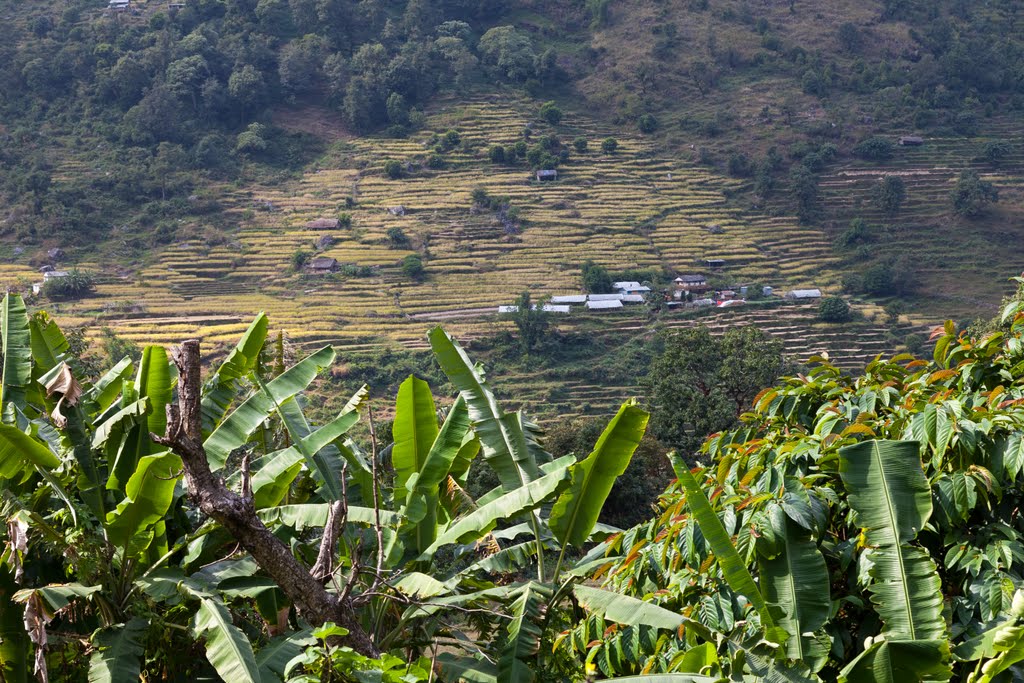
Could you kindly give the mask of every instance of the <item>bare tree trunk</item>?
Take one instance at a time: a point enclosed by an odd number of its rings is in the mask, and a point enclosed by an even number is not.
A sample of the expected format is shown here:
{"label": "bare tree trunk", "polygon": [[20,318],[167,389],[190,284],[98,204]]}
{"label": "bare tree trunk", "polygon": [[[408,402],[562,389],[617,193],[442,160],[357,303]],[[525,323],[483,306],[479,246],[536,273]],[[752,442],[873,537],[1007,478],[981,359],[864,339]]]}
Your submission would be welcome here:
{"label": "bare tree trunk", "polygon": [[[292,554],[289,548],[268,529],[257,516],[251,495],[241,496],[227,488],[221,479],[211,471],[202,442],[201,425],[201,380],[199,340],[188,340],[171,353],[179,371],[178,406],[168,405],[167,436],[151,434],[152,440],[170,448],[182,458],[185,482],[190,496],[202,512],[221,524],[279,586],[306,620],[315,624],[334,622],[349,630],[345,643],[365,656],[377,656],[379,651],[359,621],[351,602],[328,592],[321,581],[316,579]],[[335,539],[337,534],[326,534]]]}

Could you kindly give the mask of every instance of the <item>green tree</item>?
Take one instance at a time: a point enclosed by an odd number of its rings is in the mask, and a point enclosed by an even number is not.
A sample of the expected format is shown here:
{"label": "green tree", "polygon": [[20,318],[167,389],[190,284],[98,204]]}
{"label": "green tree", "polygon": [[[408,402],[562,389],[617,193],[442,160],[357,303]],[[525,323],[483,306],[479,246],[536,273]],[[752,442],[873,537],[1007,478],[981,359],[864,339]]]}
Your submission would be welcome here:
{"label": "green tree", "polygon": [[607,137],[602,140],[601,147],[604,152],[610,154],[615,152],[618,147],[618,143],[616,139],[612,137]]}
{"label": "green tree", "polygon": [[198,111],[199,107],[201,87],[209,75],[210,71],[205,59],[197,54],[173,62],[167,67],[165,81],[169,90],[177,96],[190,102],[194,111]]}
{"label": "green tree", "polygon": [[573,147],[575,151],[579,154],[585,154],[588,150],[588,141],[586,137],[582,136],[579,136],[573,139]]}
{"label": "green tree", "polygon": [[240,68],[236,68],[231,74],[228,81],[228,94],[235,102],[242,117],[263,103],[266,93],[266,85],[262,73],[252,65],[246,64]]}
{"label": "green tree", "polygon": [[45,280],[41,291],[44,296],[53,300],[64,300],[81,298],[91,293],[94,289],[94,279],[91,274],[77,270],[70,270],[67,275],[60,277],[52,277]]}
{"label": "green tree", "polygon": [[890,215],[898,213],[906,197],[905,184],[900,176],[885,175],[879,181],[874,190],[874,199],[877,206],[885,212]]}
{"label": "green tree", "polygon": [[542,300],[535,305],[531,300],[529,292],[524,291],[519,297],[516,304],[517,308],[510,316],[517,329],[517,336],[522,354],[527,356],[534,352],[538,351],[547,338],[550,325],[549,314],[544,309]]}
{"label": "green tree", "polygon": [[539,115],[543,120],[552,125],[556,125],[560,123],[563,116],[563,112],[554,101],[547,101],[539,108]]}
{"label": "green tree", "polygon": [[523,81],[535,75],[536,56],[532,42],[528,36],[520,32],[514,26],[506,25],[492,28],[483,34],[478,44],[478,49],[485,63],[493,67],[502,75],[513,81]]}
{"label": "green tree", "polygon": [[954,211],[959,215],[969,218],[974,218],[982,215],[987,211],[988,205],[999,201],[999,192],[992,182],[983,180],[975,170],[966,170],[961,173],[951,194],[951,199]]}
{"label": "green tree", "polygon": [[401,263],[401,269],[403,274],[408,278],[416,280],[420,279],[425,275],[425,270],[422,258],[417,254],[410,254],[403,259]]}
{"label": "green tree", "polygon": [[611,293],[613,281],[607,269],[591,260],[586,260],[581,267],[582,283],[585,291],[598,294],[605,293]]}
{"label": "green tree", "polygon": [[500,145],[495,145],[490,148],[488,157],[492,163],[504,163],[506,160],[506,151],[504,147]]}
{"label": "green tree", "polygon": [[389,159],[384,162],[383,169],[388,178],[393,179],[398,179],[402,177],[404,173],[403,165],[398,160]]}
{"label": "green tree", "polygon": [[895,149],[894,143],[887,138],[879,136],[872,136],[862,140],[855,145],[853,149],[854,154],[862,158],[872,160],[884,160],[892,157]]}
{"label": "green tree", "polygon": [[658,127],[658,121],[652,114],[646,113],[638,118],[637,123],[638,129],[643,133],[653,133]]}
{"label": "green tree", "polygon": [[399,248],[405,248],[409,243],[409,238],[400,227],[391,227],[386,230],[386,237],[390,248],[398,249]]}
{"label": "green tree", "polygon": [[652,362],[642,383],[652,413],[651,426],[654,435],[663,442],[686,453],[694,453],[707,435],[734,426],[740,414],[746,410],[757,393],[787,371],[789,365],[782,356],[782,343],[753,327],[730,328],[722,337],[714,337],[706,327],[701,326],[662,336],[660,343],[663,349]]}
{"label": "green tree", "polygon": [[818,202],[818,176],[803,164],[795,164],[790,171],[789,178],[792,194],[796,201],[796,212],[802,222],[812,222],[817,218],[819,209]]}
{"label": "green tree", "polygon": [[850,317],[850,308],[847,302],[841,297],[835,296],[825,297],[819,302],[818,313],[818,317],[822,322],[839,323],[848,321]]}

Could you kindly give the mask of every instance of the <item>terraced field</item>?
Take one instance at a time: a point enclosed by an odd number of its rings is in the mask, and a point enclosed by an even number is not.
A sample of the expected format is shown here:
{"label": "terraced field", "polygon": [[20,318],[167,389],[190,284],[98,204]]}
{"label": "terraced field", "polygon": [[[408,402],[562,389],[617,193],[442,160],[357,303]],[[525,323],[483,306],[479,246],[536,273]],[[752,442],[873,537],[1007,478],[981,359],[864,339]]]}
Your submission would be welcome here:
{"label": "terraced field", "polygon": [[[894,158],[879,164],[857,161],[841,164],[823,177],[820,185],[822,204],[838,232],[853,218],[861,217],[874,227],[880,247],[885,253],[913,255],[922,292],[927,294],[919,303],[921,310],[952,315],[994,315],[1001,294],[1008,293],[1006,278],[1019,274],[1024,266],[1024,243],[1018,237],[1024,218],[1024,149],[1019,121],[994,119],[985,123],[986,137],[929,137],[921,147],[898,147]],[[996,185],[1001,196],[998,204],[991,206],[987,216],[977,219],[958,218],[952,213],[950,196],[960,172],[971,168]],[[900,175],[906,188],[906,200],[898,213],[891,216],[880,211],[871,195],[881,176]],[[981,156],[985,144],[993,139],[1009,142],[1010,153],[996,165]]]}
{"label": "terraced field", "polygon": [[[591,150],[561,166],[557,182],[537,183],[525,166],[493,165],[485,158],[491,144],[513,144],[531,123],[536,138],[548,129],[532,121],[535,102],[482,99],[440,106],[427,125],[435,131],[460,130],[463,145],[444,155],[444,169],[426,169],[428,132],[406,139],[341,139],[298,180],[273,187],[224,188],[219,199],[239,227],[229,242],[210,244],[197,239],[177,243],[154,254],[151,261],[119,276],[108,262],[79,264],[99,276],[96,295],[75,303],[49,305],[63,322],[107,327],[140,344],[169,344],[194,335],[215,346],[234,341],[257,311],[265,310],[299,348],[334,343],[350,354],[398,343],[410,349],[423,348],[425,329],[441,320],[459,338],[488,335],[506,325],[491,312],[527,289],[535,295],[578,293],[580,263],[590,258],[614,270],[662,266],[672,272],[696,271],[705,257],[725,259],[723,274],[734,281],[771,285],[779,292],[799,286],[835,290],[840,277],[825,234],[789,219],[747,215],[730,205],[725,194],[735,182],[662,155],[644,138],[621,139],[614,155],[599,151],[599,140],[611,132],[578,117],[557,130],[563,141],[585,134]],[[718,328],[751,320],[786,339],[790,352],[801,357],[827,349],[840,349],[853,364],[886,349],[877,330],[867,330],[856,337],[812,333],[812,315],[803,307],[746,311],[727,310],[708,318]],[[575,313],[560,325],[583,326],[617,338],[650,333],[652,325],[643,306],[602,316]],[[321,252],[344,266],[370,266],[369,276],[319,275],[296,272],[291,263],[294,252],[309,249],[327,233],[335,240]],[[519,231],[507,230],[491,212],[473,209],[471,195],[476,186],[509,198],[525,219]],[[630,388],[580,386],[571,389],[577,402],[603,404]],[[38,274],[16,262],[0,266],[0,276],[7,286],[22,286]],[[404,277],[398,264],[410,253],[422,254],[427,271],[421,282]],[[306,227],[312,219],[335,216],[350,211],[352,226],[324,231]],[[381,170],[387,158],[411,165],[403,179],[389,180]],[[410,239],[406,249],[389,248],[386,231],[400,227]],[[669,316],[663,324],[694,324]]]}

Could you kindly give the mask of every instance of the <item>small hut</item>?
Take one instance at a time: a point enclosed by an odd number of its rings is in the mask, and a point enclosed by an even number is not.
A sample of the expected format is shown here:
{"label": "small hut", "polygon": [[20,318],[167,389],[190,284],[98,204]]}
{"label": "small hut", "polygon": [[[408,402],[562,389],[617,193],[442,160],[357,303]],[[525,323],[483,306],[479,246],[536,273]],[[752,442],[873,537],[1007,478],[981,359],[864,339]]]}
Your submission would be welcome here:
{"label": "small hut", "polygon": [[305,223],[308,229],[320,230],[335,229],[339,228],[340,222],[338,218],[319,218],[314,220]]}
{"label": "small hut", "polygon": [[335,272],[338,268],[338,263],[336,259],[322,256],[311,259],[307,266],[308,270],[312,273],[318,273],[318,274]]}
{"label": "small hut", "polygon": [[902,146],[920,146],[924,144],[924,139],[919,136],[909,135],[899,137],[898,144]]}
{"label": "small hut", "polygon": [[536,181],[552,181],[557,180],[558,176],[557,170],[551,169],[545,169],[541,170],[536,170]]}

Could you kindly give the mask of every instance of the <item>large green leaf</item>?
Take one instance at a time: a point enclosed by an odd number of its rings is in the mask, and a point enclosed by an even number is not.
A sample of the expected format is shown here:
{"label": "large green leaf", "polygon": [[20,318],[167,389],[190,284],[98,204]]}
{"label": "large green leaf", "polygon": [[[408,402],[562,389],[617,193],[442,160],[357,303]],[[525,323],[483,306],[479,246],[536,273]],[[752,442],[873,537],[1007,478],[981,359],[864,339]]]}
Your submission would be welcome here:
{"label": "large green leaf", "polygon": [[649,414],[638,407],[634,399],[623,404],[600,436],[588,457],[571,468],[571,483],[556,501],[549,518],[549,526],[557,539],[565,546],[580,548],[586,543],[597,522],[604,504],[616,480],[626,469],[645,432]]}
{"label": "large green leaf", "polygon": [[789,635],[785,647],[787,658],[804,662],[814,672],[825,663],[826,649],[814,635],[828,620],[831,606],[829,573],[824,558],[806,529],[792,520],[779,505],[774,505],[769,512],[774,535],[780,546],[774,554],[762,553],[759,559],[761,585],[768,607],[778,616],[778,623]]}
{"label": "large green leaf", "polygon": [[683,626],[687,627],[706,640],[712,640],[711,634],[704,626],[682,615],[659,606],[624,594],[579,584],[573,587],[573,593],[581,605],[591,612],[611,621],[627,626],[642,625],[665,630],[676,630]]}
{"label": "large green leaf", "polygon": [[175,485],[182,472],[182,463],[179,456],[171,452],[141,457],[135,472],[128,481],[125,490],[126,497],[114,510],[107,514],[106,527],[108,540],[113,544],[124,549],[126,555],[138,554],[148,547],[153,537],[152,529],[166,514],[173,500]]}
{"label": "large green leaf", "polygon": [[26,308],[21,296],[15,293],[8,293],[0,304],[0,337],[2,337],[3,369],[0,381],[0,402],[4,422],[13,423],[16,409],[26,410],[26,390],[31,379],[32,361],[31,332]]}
{"label": "large green leaf", "polygon": [[217,470],[223,467],[229,454],[246,443],[261,424],[285,401],[304,391],[323,369],[334,361],[335,351],[330,347],[324,347],[300,361],[249,397],[218,424],[205,441],[205,447],[212,469]]}
{"label": "large green leaf", "polygon": [[405,484],[407,491],[405,506],[406,525],[413,527],[416,538],[416,550],[421,553],[436,539],[437,527],[437,512],[440,505],[439,485],[447,479],[449,470],[461,452],[470,429],[470,422],[464,400],[460,395],[453,405],[431,446],[418,472],[409,477]]}
{"label": "large green leaf", "polygon": [[43,318],[32,318],[30,322],[31,344],[32,357],[35,363],[37,373],[42,374],[56,367],[62,360],[69,347],[68,341],[53,319]]}
{"label": "large green leaf", "polygon": [[922,681],[945,680],[949,678],[949,662],[950,654],[947,640],[877,640],[840,672],[838,679],[839,683],[910,683]]}
{"label": "large green leaf", "polygon": [[633,676],[621,677],[613,679],[599,679],[598,683],[604,683],[604,681],[615,681],[615,683],[717,683],[723,679],[694,674],[674,673],[670,674],[649,674],[641,676]]}
{"label": "large green leaf", "polygon": [[404,488],[410,476],[420,472],[439,430],[436,410],[429,385],[424,381],[411,375],[400,386],[396,402],[396,411],[392,429],[393,436],[392,461],[395,472],[395,488]]}
{"label": "large green leaf", "polygon": [[53,470],[60,466],[61,461],[47,446],[13,426],[5,424],[0,424],[0,477],[7,479],[24,478],[33,472],[35,467]]}
{"label": "large green leaf", "polygon": [[444,372],[466,401],[470,418],[482,445],[484,457],[497,475],[504,490],[510,491],[534,480],[541,476],[533,449],[531,449],[519,418],[516,414],[508,414],[501,411],[493,394],[462,348],[439,327],[429,331],[428,337],[435,356]]}
{"label": "large green leaf", "polygon": [[308,629],[281,636],[272,639],[256,653],[255,660],[264,683],[282,680],[286,666],[292,659],[302,653],[305,648],[316,643],[316,640]]}
{"label": "large green leaf", "polygon": [[563,486],[567,476],[567,468],[563,467],[557,471],[504,495],[458,519],[453,521],[440,536],[418,559],[422,561],[429,560],[435,551],[443,545],[454,543],[466,543],[481,538],[492,529],[499,520],[510,519],[519,514],[532,511],[541,505]]}
{"label": "large green leaf", "polygon": [[260,353],[266,341],[269,320],[262,311],[254,320],[224,361],[213,375],[207,380],[201,401],[201,407],[203,422],[203,433],[210,434],[224,417],[239,391],[239,381],[254,371],[258,363]]}
{"label": "large green leaf", "polygon": [[195,617],[194,630],[197,636],[204,637],[206,641],[207,658],[222,680],[234,683],[261,683],[261,677],[252,648],[246,635],[232,623],[231,615],[223,604],[209,598],[203,598],[199,609]]}
{"label": "large green leaf", "polygon": [[540,643],[543,633],[541,624],[554,592],[549,585],[530,582],[521,588],[511,606],[512,618],[507,627],[507,639],[503,646],[497,664],[497,678],[504,683],[532,683],[535,679],[536,660],[531,661],[540,650]]}
{"label": "large green leaf", "polygon": [[123,383],[130,375],[133,366],[131,358],[126,356],[94,383],[92,387],[86,390],[83,395],[83,400],[93,405],[95,412],[102,412],[107,410],[113,403],[122,390]]}
{"label": "large green leaf", "polygon": [[691,472],[684,467],[676,467],[676,473],[686,493],[686,503],[697,521],[701,531],[708,542],[729,585],[734,591],[745,596],[759,613],[764,627],[769,630],[775,626],[775,622],[759,590],[745,564],[732,542],[721,521]]}
{"label": "large green leaf", "polygon": [[855,511],[858,524],[862,527],[871,563],[870,574],[874,580],[871,586],[872,600],[884,625],[883,633],[888,639],[914,641],[946,638],[946,625],[942,615],[942,598],[941,581],[933,562],[924,550],[909,545],[932,513],[932,495],[919,458],[919,446],[916,442],[873,440],[840,449],[840,472],[847,491],[850,507]]}
{"label": "large green leaf", "polygon": [[[359,420],[359,413],[354,410],[345,410],[329,423],[312,433],[296,399],[290,398],[279,406],[278,412],[294,443],[294,447],[304,458],[310,470],[316,473],[323,484],[329,500],[340,500],[344,494],[340,468],[337,463],[342,457],[351,462],[355,458],[338,440]],[[353,472],[353,477],[365,485],[370,485],[366,480],[367,470],[358,463]]]}
{"label": "large green leaf", "polygon": [[98,631],[93,637],[93,644],[96,649],[90,659],[88,679],[89,683],[119,683],[139,680],[141,665],[141,658],[144,652],[143,638],[148,628],[148,621],[137,616],[126,623]]}
{"label": "large green leaf", "polygon": [[288,448],[265,456],[253,464],[255,472],[252,476],[251,482],[254,504],[257,509],[279,505],[288,492],[293,482],[300,472],[304,458],[302,454],[294,448]]}

